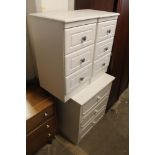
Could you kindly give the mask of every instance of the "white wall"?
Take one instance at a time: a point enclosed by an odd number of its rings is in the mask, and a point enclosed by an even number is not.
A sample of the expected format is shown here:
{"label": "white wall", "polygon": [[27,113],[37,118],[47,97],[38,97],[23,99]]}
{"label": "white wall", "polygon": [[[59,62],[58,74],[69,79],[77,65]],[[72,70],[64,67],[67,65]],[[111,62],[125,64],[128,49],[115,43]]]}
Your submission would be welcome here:
{"label": "white wall", "polygon": [[[37,12],[42,12],[54,10],[74,10],[74,0],[26,0],[26,12],[27,14]],[[27,33],[27,41],[26,58],[26,79],[29,80],[33,79],[36,75],[37,77],[37,73],[35,60],[32,49],[31,48],[29,42],[28,31]]]}

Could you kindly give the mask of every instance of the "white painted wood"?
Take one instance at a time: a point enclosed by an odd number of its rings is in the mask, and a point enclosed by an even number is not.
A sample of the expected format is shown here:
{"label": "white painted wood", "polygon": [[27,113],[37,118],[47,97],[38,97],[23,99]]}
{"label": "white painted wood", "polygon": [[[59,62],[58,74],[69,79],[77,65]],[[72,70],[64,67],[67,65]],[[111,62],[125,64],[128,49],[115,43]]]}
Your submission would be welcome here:
{"label": "white painted wood", "polygon": [[69,28],[80,26],[94,23],[97,23],[97,19],[88,19],[90,20],[77,21],[75,22],[65,23],[65,27],[66,29]]}
{"label": "white painted wood", "polygon": [[94,59],[95,59],[102,58],[100,57],[107,55],[105,54],[111,53],[112,49],[113,42],[114,38],[112,36],[112,38],[105,40],[96,44],[95,51]]}
{"label": "white painted wood", "polygon": [[89,84],[90,82],[91,75],[92,71],[92,64],[90,64],[85,67],[74,73],[67,77],[66,78],[66,93],[69,93],[73,91],[77,88],[83,86],[81,85],[85,85],[85,86]]}
{"label": "white painted wood", "polygon": [[65,87],[65,83],[64,76],[65,78],[64,69],[64,51],[63,47],[64,41],[64,25],[61,23],[50,20],[32,17],[29,17],[29,19],[28,24],[29,22],[30,37],[32,45],[33,50],[35,55],[38,71],[40,85],[45,89],[61,100],[64,101]]}
{"label": "white painted wood", "polygon": [[85,47],[94,43],[95,39],[96,29],[96,23],[92,23],[94,24],[90,24],[81,26],[68,29],[65,29],[65,53],[68,54],[75,51]]}
{"label": "white painted wood", "polygon": [[116,16],[116,18],[119,14],[120,13],[109,12],[96,10],[85,9],[83,10],[64,11],[51,11],[39,13],[34,13],[30,15],[42,18],[46,18],[52,20],[60,21],[61,22],[68,23],[73,22],[86,20],[100,18],[112,17]]}
{"label": "white painted wood", "polygon": [[107,54],[107,55],[102,57],[99,59],[98,59],[94,62],[93,69],[93,76],[97,76],[97,74],[102,73],[103,71],[103,73],[107,71],[107,68],[109,64],[110,60],[111,54]]}
{"label": "white painted wood", "polygon": [[82,48],[82,49],[70,54],[65,56],[65,66],[66,76],[70,75],[72,73],[82,68],[91,63],[92,63],[93,53],[94,49],[94,45],[89,45],[91,46],[88,46],[84,48]]}
{"label": "white painted wood", "polygon": [[97,42],[104,41],[102,40],[108,39],[112,37],[114,37],[116,26],[116,22],[118,21],[114,20],[111,20],[113,21],[109,21],[98,23],[98,24],[97,28],[98,26],[97,33]]}
{"label": "white painted wood", "polygon": [[[60,129],[62,134],[74,143],[77,144],[103,116],[105,111],[112,83],[114,77],[105,73],[109,64],[116,24],[116,20],[119,14],[117,13],[111,13],[103,11],[89,10],[79,10],[75,11],[56,11],[33,14],[31,14],[28,22],[29,24],[32,45],[35,52],[40,84],[44,88],[63,102],[58,101],[58,110]],[[111,30],[110,34],[105,34],[109,29]],[[105,48],[108,48],[105,52]]]}
{"label": "white painted wood", "polygon": [[83,105],[87,102],[93,97],[100,91],[113,81],[115,78],[112,76],[105,73],[101,73],[103,74],[96,80],[91,83],[86,87],[78,93],[71,98],[74,101],[81,105]]}

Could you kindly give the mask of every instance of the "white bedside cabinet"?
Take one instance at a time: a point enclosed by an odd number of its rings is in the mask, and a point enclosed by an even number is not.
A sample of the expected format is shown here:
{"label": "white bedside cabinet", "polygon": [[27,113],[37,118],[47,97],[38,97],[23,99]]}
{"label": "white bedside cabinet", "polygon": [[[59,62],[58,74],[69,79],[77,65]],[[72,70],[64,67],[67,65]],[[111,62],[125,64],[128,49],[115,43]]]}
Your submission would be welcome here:
{"label": "white bedside cabinet", "polygon": [[112,82],[114,78],[106,73],[110,60],[112,47],[114,38],[117,20],[119,13],[91,10],[77,10],[75,11],[56,11],[30,14],[28,19],[29,31],[31,39],[31,43],[36,60],[40,85],[42,87],[62,101],[59,111],[61,111],[60,128],[63,134],[73,142],[78,143],[86,134],[99,120],[104,114]]}

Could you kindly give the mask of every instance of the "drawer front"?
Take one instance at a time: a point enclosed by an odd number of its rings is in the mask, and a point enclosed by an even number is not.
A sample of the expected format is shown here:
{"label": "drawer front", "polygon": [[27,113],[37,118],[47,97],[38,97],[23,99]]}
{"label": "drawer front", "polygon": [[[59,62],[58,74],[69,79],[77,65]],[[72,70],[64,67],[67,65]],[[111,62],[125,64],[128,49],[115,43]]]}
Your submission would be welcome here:
{"label": "drawer front", "polygon": [[98,73],[102,72],[106,72],[110,61],[110,58],[111,54],[107,54],[107,55],[99,59],[94,62],[93,70],[93,74],[95,77]]}
{"label": "drawer front", "polygon": [[68,54],[76,50],[78,50],[89,45],[93,44],[95,40],[96,27],[96,23],[92,23],[94,24],[90,24],[82,26],[72,28],[68,29],[65,29],[65,53]]}
{"label": "drawer front", "polygon": [[114,38],[113,37],[109,39],[98,43],[96,44],[95,53],[95,59],[97,59],[101,57],[107,55],[105,54],[111,53],[112,49],[113,41]]}
{"label": "drawer front", "polygon": [[79,138],[80,140],[91,130],[94,125],[93,120],[86,126],[86,127],[82,129],[79,135],[80,135]]}
{"label": "drawer front", "polygon": [[88,124],[90,121],[91,120],[97,116],[101,109],[104,109],[102,108],[106,109],[106,107],[108,100],[108,96],[110,94],[108,94],[106,95],[105,95],[103,99],[101,100],[103,101],[99,101],[101,102],[97,104],[97,105],[93,110],[89,111],[87,115],[83,117],[82,117],[80,125],[81,125],[81,127],[87,126],[85,125]]}
{"label": "drawer front", "polygon": [[114,36],[116,27],[116,22],[118,21],[115,20],[111,20],[113,21],[109,21],[98,23],[97,36],[97,42],[99,42],[110,38]]}
{"label": "drawer front", "polygon": [[52,106],[50,106],[36,115],[30,119],[29,118],[26,122],[26,128],[27,134],[29,132],[38,126],[43,123],[52,116],[53,116],[55,112],[54,113],[54,108],[52,104],[50,105]]}
{"label": "drawer front", "polygon": [[87,66],[81,69],[81,70],[74,73],[67,77],[66,78],[66,93],[70,93],[75,90],[75,89],[85,85],[87,85],[91,82],[90,81],[92,70],[92,64],[91,64]]}
{"label": "drawer front", "polygon": [[26,142],[26,153],[27,155],[31,155],[35,153],[39,149],[49,141],[51,141],[56,132],[56,128],[57,126],[55,118],[53,118],[55,117],[51,118],[43,124],[36,128],[31,132],[28,135],[27,133]]}
{"label": "drawer front", "polygon": [[106,108],[105,108],[101,109],[101,110],[97,116],[95,118],[93,122],[95,124],[96,124],[101,120],[105,113]]}
{"label": "drawer front", "polygon": [[90,100],[82,106],[81,113],[81,118],[85,117],[84,116],[85,114],[86,116],[88,112],[96,106],[99,105],[100,102],[104,97],[109,95],[111,87],[111,83],[109,84],[99,92]]}
{"label": "drawer front", "polygon": [[84,48],[80,50],[75,52],[68,55],[66,55],[65,60],[65,64],[66,62],[65,66],[66,76],[67,76],[76,71],[77,71],[87,65],[91,63],[92,63],[92,59],[93,55],[94,45],[90,45],[90,46]]}
{"label": "drawer front", "polygon": [[88,112],[88,114],[81,119],[81,124],[80,122],[81,127],[87,126],[85,125],[88,124],[97,114],[98,116],[98,114],[102,108],[106,108],[107,103],[108,99],[108,95],[107,95],[103,98],[105,99],[101,99],[103,100],[98,104],[97,105],[94,109]]}

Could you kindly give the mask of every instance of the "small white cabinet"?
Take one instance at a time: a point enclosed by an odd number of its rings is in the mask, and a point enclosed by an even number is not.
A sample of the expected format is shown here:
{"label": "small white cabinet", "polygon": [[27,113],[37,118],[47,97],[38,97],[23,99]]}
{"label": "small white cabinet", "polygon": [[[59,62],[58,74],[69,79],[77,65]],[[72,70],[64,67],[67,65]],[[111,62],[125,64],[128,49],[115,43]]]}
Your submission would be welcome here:
{"label": "small white cabinet", "polygon": [[41,86],[60,100],[59,112],[61,113],[60,125],[60,129],[64,135],[70,139],[73,143],[78,143],[103,116],[105,111],[111,87],[112,82],[114,78],[106,73],[110,60],[112,48],[115,32],[117,20],[119,14],[117,13],[93,10],[78,10],[74,11],[57,11],[29,14],[28,23],[31,40],[31,42],[36,60],[40,85]]}

